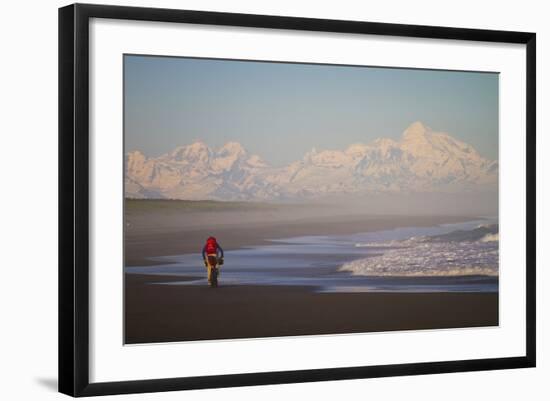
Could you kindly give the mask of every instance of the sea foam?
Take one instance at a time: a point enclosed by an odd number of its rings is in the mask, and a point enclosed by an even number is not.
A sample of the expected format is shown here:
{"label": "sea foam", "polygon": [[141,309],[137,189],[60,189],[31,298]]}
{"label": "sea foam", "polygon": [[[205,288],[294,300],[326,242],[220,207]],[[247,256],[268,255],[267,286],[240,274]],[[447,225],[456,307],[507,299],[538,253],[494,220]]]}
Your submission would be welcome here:
{"label": "sea foam", "polygon": [[369,276],[466,276],[474,275],[498,276],[498,243],[499,237],[497,225],[480,227],[469,231],[460,230],[448,234],[435,236],[410,238],[402,241],[374,242],[355,245],[359,247],[373,248],[373,255],[369,257],[352,261],[342,265],[338,270],[350,272],[354,275]]}

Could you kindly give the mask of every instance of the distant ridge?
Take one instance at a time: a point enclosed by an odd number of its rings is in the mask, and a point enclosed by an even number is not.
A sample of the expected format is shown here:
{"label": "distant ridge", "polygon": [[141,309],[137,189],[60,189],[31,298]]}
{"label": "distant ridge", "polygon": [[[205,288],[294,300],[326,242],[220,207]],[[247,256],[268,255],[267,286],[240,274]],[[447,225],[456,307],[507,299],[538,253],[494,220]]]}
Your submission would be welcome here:
{"label": "distant ridge", "polygon": [[201,141],[177,148],[157,158],[148,158],[138,151],[129,152],[126,157],[125,197],[130,198],[162,198],[196,200],[268,201],[308,199],[334,195],[357,194],[366,194],[374,192],[450,192],[495,190],[498,185],[498,162],[485,159],[470,145],[456,139],[446,133],[434,131],[420,122],[415,122],[404,131],[399,141],[385,138],[380,138],[368,144],[353,144],[344,150],[312,150],[306,153],[302,159],[283,167],[272,167],[256,155],[251,154],[239,143],[231,142],[218,149],[213,149]]}

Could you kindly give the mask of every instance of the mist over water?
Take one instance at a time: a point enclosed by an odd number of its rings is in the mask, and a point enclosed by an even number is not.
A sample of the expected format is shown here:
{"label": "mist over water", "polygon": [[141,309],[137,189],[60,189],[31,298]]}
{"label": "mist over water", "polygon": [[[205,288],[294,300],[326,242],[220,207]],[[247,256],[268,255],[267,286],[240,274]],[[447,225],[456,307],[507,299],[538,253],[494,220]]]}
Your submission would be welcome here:
{"label": "mist over water", "polygon": [[368,196],[340,197],[329,198],[317,204],[329,206],[333,213],[339,210],[345,210],[349,213],[391,215],[427,215],[498,216],[499,209],[498,192],[494,191],[472,192],[450,193],[438,192],[424,193],[418,192],[404,193],[400,192],[388,193],[375,193]]}

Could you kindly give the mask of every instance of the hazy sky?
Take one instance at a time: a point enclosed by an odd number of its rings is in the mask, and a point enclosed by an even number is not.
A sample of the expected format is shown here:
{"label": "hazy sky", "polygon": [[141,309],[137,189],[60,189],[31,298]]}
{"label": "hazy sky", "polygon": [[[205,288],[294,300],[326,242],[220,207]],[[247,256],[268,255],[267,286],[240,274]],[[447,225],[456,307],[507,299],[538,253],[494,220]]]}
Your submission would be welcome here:
{"label": "hazy sky", "polygon": [[237,141],[272,164],[281,165],[299,159],[310,149],[344,149],[352,143],[367,143],[379,137],[398,139],[409,124],[418,120],[438,131],[444,131],[472,145],[486,158],[498,159],[498,75],[489,73],[455,72],[364,67],[354,67],[215,60],[163,57],[125,56],[125,151],[140,150],[148,156],[156,156],[199,139],[216,148],[229,141]]}

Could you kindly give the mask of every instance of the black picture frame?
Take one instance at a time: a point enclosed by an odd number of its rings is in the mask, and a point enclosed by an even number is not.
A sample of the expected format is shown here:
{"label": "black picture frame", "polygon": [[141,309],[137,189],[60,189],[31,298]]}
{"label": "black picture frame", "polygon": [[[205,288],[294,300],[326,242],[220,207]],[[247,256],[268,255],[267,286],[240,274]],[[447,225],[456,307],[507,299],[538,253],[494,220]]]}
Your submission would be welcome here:
{"label": "black picture frame", "polygon": [[[536,363],[536,329],[535,301],[536,262],[535,258],[536,214],[535,150],[536,140],[536,33],[393,24],[259,15],[81,4],[74,4],[59,9],[59,343],[59,391],[72,396],[87,396],[257,385],[441,373],[534,367]],[[526,144],[527,157],[526,264],[526,355],[517,357],[387,365],[222,375],[95,383],[89,382],[89,258],[89,141],[89,100],[89,77],[88,73],[89,49],[89,22],[91,18],[100,18],[247,27],[427,38],[525,44],[526,48]]]}

